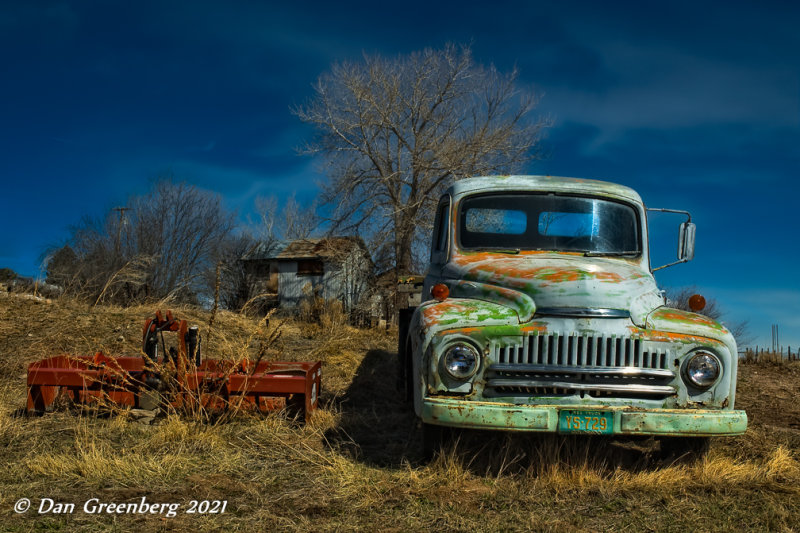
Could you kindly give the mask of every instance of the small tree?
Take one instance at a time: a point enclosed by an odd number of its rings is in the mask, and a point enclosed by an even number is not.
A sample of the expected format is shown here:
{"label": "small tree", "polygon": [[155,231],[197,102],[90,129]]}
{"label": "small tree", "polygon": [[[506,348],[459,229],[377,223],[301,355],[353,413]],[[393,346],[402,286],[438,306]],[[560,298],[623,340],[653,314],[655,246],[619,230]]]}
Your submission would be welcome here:
{"label": "small tree", "polygon": [[311,237],[320,224],[316,211],[316,205],[312,204],[304,207],[297,200],[294,194],[284,202],[283,207],[279,209],[279,202],[276,196],[258,196],[255,201],[255,209],[259,219],[251,230],[255,239],[266,245],[270,245],[284,239],[305,239]]}
{"label": "small tree", "polygon": [[315,85],[316,94],[307,104],[293,110],[301,120],[316,127],[317,139],[305,147],[304,153],[322,155],[330,178],[322,194],[323,203],[333,208],[331,230],[371,236],[373,257],[389,256],[393,258],[398,274],[408,274],[412,267],[412,251],[416,239],[426,235],[432,223],[432,214],[440,194],[452,181],[468,176],[510,172],[538,155],[536,148],[547,121],[531,118],[537,99],[534,93],[519,86],[517,70],[502,74],[493,66],[486,67],[475,63],[469,48],[450,45],[438,50],[430,49],[390,59],[366,54],[362,62],[334,64],[329,72],[322,75]]}

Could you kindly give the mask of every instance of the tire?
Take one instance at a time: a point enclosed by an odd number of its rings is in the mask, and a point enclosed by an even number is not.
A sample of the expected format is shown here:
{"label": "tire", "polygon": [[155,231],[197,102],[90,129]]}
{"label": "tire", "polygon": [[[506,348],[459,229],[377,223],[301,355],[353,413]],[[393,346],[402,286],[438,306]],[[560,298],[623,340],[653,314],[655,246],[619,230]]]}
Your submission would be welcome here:
{"label": "tire", "polygon": [[432,461],[436,455],[440,453],[449,445],[452,440],[453,429],[449,427],[423,423],[422,425],[423,437],[423,457],[425,461]]}
{"label": "tire", "polygon": [[660,458],[663,459],[679,461],[692,461],[702,459],[708,452],[710,445],[710,437],[665,437],[660,439]]}
{"label": "tire", "polygon": [[415,308],[401,309],[399,313],[398,352],[397,377],[397,390],[401,395],[403,402],[407,405],[413,405],[412,354],[408,340],[409,324]]}
{"label": "tire", "polygon": [[404,399],[407,406],[412,409],[414,408],[414,389],[413,368],[413,362],[412,360],[413,354],[409,346],[406,352],[405,358],[404,375],[405,376],[404,383]]}

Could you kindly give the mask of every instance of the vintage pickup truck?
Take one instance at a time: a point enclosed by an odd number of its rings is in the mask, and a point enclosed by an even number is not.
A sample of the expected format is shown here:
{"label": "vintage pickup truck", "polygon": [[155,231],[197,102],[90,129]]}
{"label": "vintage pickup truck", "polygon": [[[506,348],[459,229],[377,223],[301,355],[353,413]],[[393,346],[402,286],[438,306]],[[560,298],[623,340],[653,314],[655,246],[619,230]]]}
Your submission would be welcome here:
{"label": "vintage pickup truck", "polygon": [[[442,197],[436,210],[430,265],[423,288],[423,303],[400,324],[400,378],[423,426],[427,449],[440,443],[444,427],[540,432],[661,436],[662,449],[703,451],[710,436],[743,434],[747,426],[746,412],[734,409],[737,369],[737,350],[733,336],[723,325],[701,314],[669,308],[655,281],[648,251],[647,211],[639,195],[628,187],[600,181],[546,176],[495,176],[459,180]],[[665,267],[693,258],[695,227],[688,212],[661,210],[683,213],[690,218],[680,226],[678,260]]]}

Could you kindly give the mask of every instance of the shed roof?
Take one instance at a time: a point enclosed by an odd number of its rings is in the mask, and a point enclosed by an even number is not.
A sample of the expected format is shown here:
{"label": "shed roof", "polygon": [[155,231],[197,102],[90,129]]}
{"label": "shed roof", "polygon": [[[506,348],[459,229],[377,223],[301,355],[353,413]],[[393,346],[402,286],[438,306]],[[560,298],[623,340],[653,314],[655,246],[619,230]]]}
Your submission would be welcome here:
{"label": "shed roof", "polygon": [[366,252],[366,248],[361,237],[345,236],[343,237],[336,237],[304,239],[289,241],[280,241],[272,243],[259,243],[256,247],[243,257],[243,260],[287,260],[310,259],[320,259],[332,261],[343,259],[350,252],[356,248],[360,248]]}

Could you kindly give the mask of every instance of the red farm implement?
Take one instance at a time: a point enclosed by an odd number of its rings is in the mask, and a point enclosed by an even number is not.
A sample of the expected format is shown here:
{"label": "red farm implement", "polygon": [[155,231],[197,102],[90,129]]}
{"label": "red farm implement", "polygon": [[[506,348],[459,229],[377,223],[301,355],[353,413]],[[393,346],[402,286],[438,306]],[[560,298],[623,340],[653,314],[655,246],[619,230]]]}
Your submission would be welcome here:
{"label": "red farm implement", "polygon": [[[175,319],[169,310],[164,318],[160,312],[144,324],[141,356],[110,357],[98,352],[93,356],[62,355],[30,363],[27,375],[27,412],[44,412],[60,397],[79,404],[126,406],[150,409],[157,405],[194,410],[198,409],[221,410],[236,408],[271,410],[289,407],[306,416],[317,406],[320,390],[321,362],[231,361],[201,358],[199,332],[196,326],[188,327],[187,321]],[[177,332],[178,346],[167,349],[163,332]]]}

